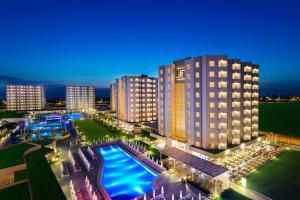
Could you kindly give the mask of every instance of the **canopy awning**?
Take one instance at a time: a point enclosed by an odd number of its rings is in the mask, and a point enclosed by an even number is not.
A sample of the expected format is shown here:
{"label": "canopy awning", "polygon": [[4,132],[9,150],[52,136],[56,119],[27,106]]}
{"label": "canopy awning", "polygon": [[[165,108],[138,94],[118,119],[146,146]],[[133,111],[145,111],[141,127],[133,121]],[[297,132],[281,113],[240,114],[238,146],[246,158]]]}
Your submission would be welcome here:
{"label": "canopy awning", "polygon": [[199,171],[213,178],[218,176],[228,171],[228,169],[226,168],[213,163],[191,154],[173,147],[168,147],[163,150],[161,150],[161,153],[165,155],[175,159]]}

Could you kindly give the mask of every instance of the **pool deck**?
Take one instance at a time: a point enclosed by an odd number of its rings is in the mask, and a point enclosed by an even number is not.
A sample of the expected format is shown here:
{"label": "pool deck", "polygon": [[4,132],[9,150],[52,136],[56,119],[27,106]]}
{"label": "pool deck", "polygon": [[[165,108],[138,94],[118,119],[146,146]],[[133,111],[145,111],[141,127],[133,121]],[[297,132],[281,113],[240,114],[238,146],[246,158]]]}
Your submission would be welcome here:
{"label": "pool deck", "polygon": [[[136,152],[134,152],[129,148],[121,142],[108,142],[106,143],[94,146],[93,147],[95,150],[102,147],[106,146],[117,145],[121,147],[124,150],[131,155],[137,160],[142,163],[146,165],[146,167],[155,172],[158,174],[154,181],[153,180],[153,185],[156,191],[156,195],[160,194],[162,186],[164,187],[165,194],[164,195],[165,199],[170,199],[172,198],[172,194],[174,194],[175,198],[175,199],[179,199],[180,195],[180,190],[182,191],[183,195],[189,194],[195,198],[193,199],[197,199],[199,197],[199,193],[201,193],[202,197],[207,197],[207,194],[206,194],[197,188],[188,184],[184,183],[181,178],[174,174],[171,174],[156,167],[154,168],[140,152],[139,156]],[[147,199],[149,199],[153,197],[153,192],[149,192],[147,195]],[[144,195],[141,196],[136,198],[139,199],[143,199]],[[101,183],[101,181],[98,182]]]}
{"label": "pool deck", "polygon": [[[77,140],[75,131],[71,129],[71,137],[65,139],[57,142],[57,147],[60,153],[61,161],[65,161],[70,166],[70,160],[68,156],[68,152],[70,149],[74,156],[75,160],[80,164],[81,172],[74,172],[69,166],[70,176],[66,177],[62,177],[59,162],[54,163],[50,165],[67,198],[67,199],[71,199],[71,195],[69,185],[70,181],[72,180],[74,187],[84,188],[85,182],[85,178],[88,177],[100,194],[102,199],[109,200],[110,198],[102,185],[101,177],[102,175],[103,161],[102,156],[98,153],[97,149],[104,146],[116,145],[120,146],[120,147],[139,161],[144,164],[153,171],[159,174],[158,175],[153,182],[154,187],[157,195],[159,195],[161,191],[161,187],[163,186],[165,191],[164,195],[165,199],[171,199],[174,192],[175,199],[178,199],[180,190],[182,191],[183,195],[189,194],[194,197],[194,200],[198,198],[199,193],[201,193],[203,197],[207,197],[207,195],[198,189],[183,182],[181,178],[175,175],[154,166],[153,163],[149,162],[149,159],[141,153],[135,152],[125,145],[120,142],[121,141],[107,142],[92,146],[92,148],[97,155],[98,155],[99,159],[91,159],[87,153],[86,154],[93,167],[94,168],[89,171],[86,169],[78,155],[77,152],[78,147],[70,147],[70,142],[73,142]],[[152,198],[152,192],[147,193],[147,199]],[[144,199],[143,195],[136,199]]]}

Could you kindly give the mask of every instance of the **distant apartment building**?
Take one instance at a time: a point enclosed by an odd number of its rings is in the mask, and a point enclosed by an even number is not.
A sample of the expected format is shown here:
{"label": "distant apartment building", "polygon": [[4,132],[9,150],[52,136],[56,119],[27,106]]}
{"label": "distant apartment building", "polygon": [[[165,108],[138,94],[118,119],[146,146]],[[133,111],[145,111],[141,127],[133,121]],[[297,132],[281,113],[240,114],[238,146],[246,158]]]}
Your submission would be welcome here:
{"label": "distant apartment building", "polygon": [[117,118],[123,121],[128,122],[142,122],[157,121],[157,78],[151,77],[146,76],[148,75],[140,75],[138,76],[123,76],[117,79],[115,83],[111,85],[111,99],[115,99],[115,105],[114,104],[114,100],[111,100],[111,104],[112,110],[115,106],[116,114]]}
{"label": "distant apartment building", "polygon": [[40,85],[7,85],[6,88],[6,96],[7,110],[23,111],[27,111],[40,110],[44,108],[46,103],[45,100],[45,96],[44,87]]}
{"label": "distant apartment building", "polygon": [[95,87],[91,86],[67,86],[66,89],[66,107],[67,111],[78,112],[82,112],[95,108]]}
{"label": "distant apartment building", "polygon": [[110,85],[110,105],[111,111],[115,112],[116,110],[116,84],[114,83]]}
{"label": "distant apartment building", "polygon": [[243,141],[248,141],[258,136],[258,111],[259,89],[259,69],[258,65],[248,62],[242,62],[238,59],[230,59],[223,55],[214,55],[212,56],[202,56],[174,61],[172,64],[166,65],[159,67],[158,110],[158,127],[160,134],[166,136],[168,145],[176,146],[185,150],[192,149],[225,149],[231,144],[239,144]]}

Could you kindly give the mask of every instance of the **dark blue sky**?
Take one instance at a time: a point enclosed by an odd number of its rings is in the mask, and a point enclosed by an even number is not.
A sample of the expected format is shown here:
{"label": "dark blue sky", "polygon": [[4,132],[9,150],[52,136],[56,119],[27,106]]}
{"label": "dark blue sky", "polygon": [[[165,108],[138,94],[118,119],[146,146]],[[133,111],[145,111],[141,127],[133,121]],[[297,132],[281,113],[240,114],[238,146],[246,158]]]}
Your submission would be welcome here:
{"label": "dark blue sky", "polygon": [[208,54],[226,54],[230,57],[235,57],[261,64],[261,82],[266,83],[298,81],[300,73],[300,5],[295,1],[283,0],[285,1],[265,0],[216,1],[162,0],[122,0],[118,1],[110,0],[84,0],[62,1],[46,0],[28,1],[0,0],[0,75],[12,76],[28,80],[35,80],[62,81],[67,83],[86,84],[92,84],[101,87],[107,87],[112,80],[118,76],[128,74],[139,74],[144,73],[156,76],[158,65],[166,64],[180,58]]}

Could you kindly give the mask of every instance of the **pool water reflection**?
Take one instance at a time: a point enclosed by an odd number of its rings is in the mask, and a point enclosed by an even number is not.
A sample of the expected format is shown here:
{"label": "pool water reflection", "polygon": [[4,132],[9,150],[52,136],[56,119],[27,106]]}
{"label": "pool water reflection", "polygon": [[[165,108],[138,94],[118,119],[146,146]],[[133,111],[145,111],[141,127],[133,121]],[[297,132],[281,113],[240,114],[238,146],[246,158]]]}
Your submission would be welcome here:
{"label": "pool water reflection", "polygon": [[141,163],[136,160],[125,152],[119,147],[115,145],[111,145],[113,146],[103,147],[98,149],[98,152],[103,156],[104,162],[102,178],[102,183],[108,193],[113,200],[121,199],[126,200],[132,199],[145,193],[151,192],[153,190],[152,183],[155,178],[158,175],[147,168]]}

